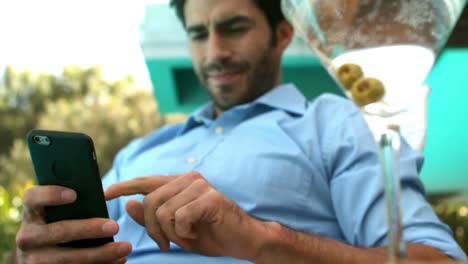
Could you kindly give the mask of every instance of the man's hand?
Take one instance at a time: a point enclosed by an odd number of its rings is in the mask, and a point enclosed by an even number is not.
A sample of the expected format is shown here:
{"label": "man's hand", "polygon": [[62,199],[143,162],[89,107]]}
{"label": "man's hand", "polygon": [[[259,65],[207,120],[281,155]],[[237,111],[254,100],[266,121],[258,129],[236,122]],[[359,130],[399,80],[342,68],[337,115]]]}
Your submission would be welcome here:
{"label": "man's hand", "polygon": [[128,254],[131,252],[131,245],[126,242],[119,242],[109,243],[100,247],[94,248],[79,249],[60,247],[56,245],[77,240],[107,237],[115,235],[118,231],[118,225],[110,219],[97,219],[73,220],[61,221],[47,224],[45,216],[45,207],[67,204],[74,202],[76,198],[76,193],[69,189],[58,186],[34,186],[26,191],[24,195],[23,216],[23,220],[19,231],[16,236],[17,252],[16,257],[17,263],[124,263]]}
{"label": "man's hand", "polygon": [[[256,263],[385,263],[388,259],[386,253],[386,248],[360,248],[327,238],[311,234],[302,233],[288,228],[274,222],[263,222],[250,216],[245,212],[215,189],[197,172],[173,176],[149,177],[138,178],[112,185],[105,191],[106,199],[112,199],[125,195],[141,194],[146,195],[143,203],[132,200],[126,204],[126,209],[130,216],[141,225],[145,226],[150,237],[154,239],[162,250],[168,250],[170,240],[185,249],[205,255],[216,256],[231,256],[237,258],[249,260]],[[443,254],[428,246],[416,244],[408,244],[408,259],[415,260],[437,260],[448,259]]]}
{"label": "man's hand", "polygon": [[126,208],[130,216],[141,225],[145,226],[150,237],[155,240],[161,249],[165,251],[169,249],[169,242],[172,241],[187,250],[210,256],[230,256],[245,259],[252,259],[257,250],[258,241],[265,230],[264,223],[249,216],[235,204],[215,189],[198,172],[192,172],[176,176],[144,177],[115,184],[109,187],[105,193],[107,199],[112,199],[124,195],[142,194],[146,196],[143,203],[132,200],[127,203]]}

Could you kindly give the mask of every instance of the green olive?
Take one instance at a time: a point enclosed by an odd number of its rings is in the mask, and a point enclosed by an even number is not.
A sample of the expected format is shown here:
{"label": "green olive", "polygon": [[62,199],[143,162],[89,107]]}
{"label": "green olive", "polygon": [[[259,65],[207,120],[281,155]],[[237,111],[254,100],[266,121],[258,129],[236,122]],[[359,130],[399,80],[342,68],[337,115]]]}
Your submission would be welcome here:
{"label": "green olive", "polygon": [[349,63],[341,65],[336,72],[337,77],[346,90],[350,90],[351,89],[354,82],[360,78],[363,77],[363,72],[360,66],[356,64]]}
{"label": "green olive", "polygon": [[376,102],[382,99],[385,93],[385,89],[383,84],[380,80],[373,78],[361,78],[356,81],[353,85],[351,89],[352,97],[354,101],[357,105],[361,107],[366,105],[372,103]]}

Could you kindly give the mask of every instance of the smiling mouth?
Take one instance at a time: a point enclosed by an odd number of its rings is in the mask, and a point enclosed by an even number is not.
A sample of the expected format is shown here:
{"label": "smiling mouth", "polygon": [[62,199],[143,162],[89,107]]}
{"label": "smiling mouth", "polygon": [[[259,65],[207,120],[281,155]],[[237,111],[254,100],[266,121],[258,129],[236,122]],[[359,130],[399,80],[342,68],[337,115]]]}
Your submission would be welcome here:
{"label": "smiling mouth", "polygon": [[212,73],[207,75],[208,80],[214,81],[215,83],[220,84],[228,84],[238,80],[242,75],[242,73],[241,71],[238,71],[234,72],[228,72],[216,73]]}

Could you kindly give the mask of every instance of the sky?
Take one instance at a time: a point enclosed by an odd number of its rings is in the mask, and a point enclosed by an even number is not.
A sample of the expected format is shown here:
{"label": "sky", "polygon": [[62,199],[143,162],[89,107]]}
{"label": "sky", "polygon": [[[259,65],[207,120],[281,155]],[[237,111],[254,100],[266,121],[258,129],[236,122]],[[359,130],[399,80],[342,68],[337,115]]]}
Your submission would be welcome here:
{"label": "sky", "polygon": [[149,88],[151,85],[139,44],[139,23],[143,16],[144,7],[145,3],[167,3],[167,1],[149,0],[59,0],[0,0],[0,68],[2,73],[5,65],[12,65],[18,69],[27,69],[57,73],[66,65],[74,64],[86,67],[94,65],[100,65],[105,79],[113,80],[121,78],[126,74],[132,74],[139,85]]}

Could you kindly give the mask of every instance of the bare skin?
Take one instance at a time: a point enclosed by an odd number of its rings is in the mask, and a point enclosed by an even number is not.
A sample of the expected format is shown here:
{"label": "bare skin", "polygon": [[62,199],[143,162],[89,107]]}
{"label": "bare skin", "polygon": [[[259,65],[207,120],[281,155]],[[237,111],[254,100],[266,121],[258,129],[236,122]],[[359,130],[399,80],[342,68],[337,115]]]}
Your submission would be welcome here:
{"label": "bare skin", "polygon": [[[252,101],[279,84],[281,80],[281,56],[291,41],[293,34],[293,28],[285,21],[281,22],[276,31],[272,32],[264,14],[254,4],[252,0],[229,1],[209,0],[190,0],[185,3],[186,23],[186,29],[189,39],[190,49],[193,61],[193,66],[198,78],[208,92],[215,104],[218,115],[231,107]],[[273,33],[276,37],[276,42],[272,41]]]}
{"label": "bare skin", "polygon": [[[249,215],[215,189],[198,172],[191,172],[181,175],[138,178],[113,185],[106,191],[106,198],[111,199],[126,195],[145,194],[144,202],[130,201],[126,204],[126,210],[131,217],[145,228],[162,250],[168,250],[170,240],[188,250],[209,256],[231,256],[259,263],[379,263],[386,261],[385,248],[360,249],[326,238],[294,231],[274,222],[264,222]],[[254,100],[280,83],[281,77],[280,63],[282,54],[292,39],[292,27],[285,21],[281,22],[275,32],[272,32],[263,13],[249,0],[187,0],[185,6],[186,24],[195,71],[215,103],[217,116],[234,106]],[[17,236],[17,263],[123,263],[132,250],[128,242],[111,243],[99,248],[84,249],[59,248],[56,244],[80,239],[102,237],[117,234],[118,225],[109,219],[95,219],[64,221],[46,225],[43,207],[71,203],[77,194],[63,195],[65,188],[54,186],[36,186],[25,192],[23,221]],[[422,245],[408,245],[409,259],[449,259],[435,249]],[[274,33],[277,41],[273,46],[271,39]]]}
{"label": "bare skin", "polygon": [[105,193],[107,199],[112,199],[122,195],[145,194],[144,203],[132,200],[127,203],[126,210],[133,219],[141,225],[146,227],[148,233],[157,243],[163,252],[168,250],[170,241],[177,243],[185,249],[209,256],[224,256],[228,251],[230,255],[240,255],[246,259],[253,257],[243,254],[249,252],[248,248],[256,246],[254,240],[241,241],[252,229],[263,228],[263,223],[250,217],[232,202],[218,192],[199,174],[194,172],[179,176],[155,177],[144,177],[110,186]]}
{"label": "bare skin", "polygon": [[[146,228],[149,235],[163,251],[168,251],[170,242],[174,242],[186,250],[209,256],[230,256],[235,258],[244,259],[257,263],[384,263],[388,260],[385,248],[372,248],[368,249],[358,248],[326,238],[310,234],[300,233],[282,226],[278,223],[261,221],[249,215],[215,189],[197,171],[179,175],[155,177],[142,177],[112,185],[105,191],[106,199],[112,199],[122,196],[140,194],[146,195],[143,203],[133,200],[129,201],[126,206],[126,210],[135,221]],[[433,248],[419,244],[409,244],[408,249],[408,260],[451,260]]]}
{"label": "bare skin", "polygon": [[23,219],[20,229],[17,234],[16,241],[17,246],[16,251],[16,263],[111,263],[125,263],[127,257],[131,251],[131,245],[126,242],[119,242],[109,243],[103,246],[95,248],[78,249],[59,247],[58,244],[75,240],[106,237],[115,235],[118,231],[118,225],[114,221],[107,219],[94,219],[62,221],[49,224],[46,223],[44,207],[46,206],[61,205],[71,203],[76,199],[76,193],[69,189],[58,186],[34,186],[26,191],[24,195],[23,214]]}

